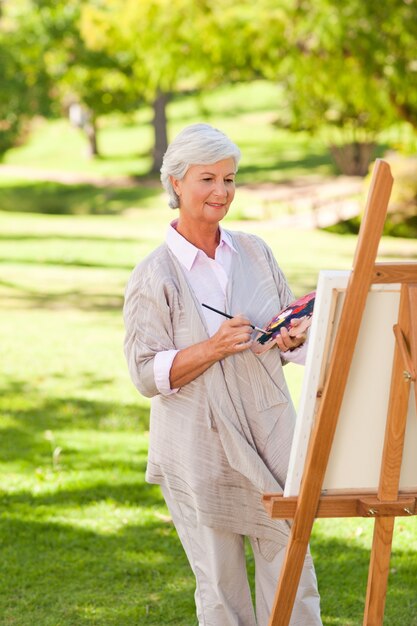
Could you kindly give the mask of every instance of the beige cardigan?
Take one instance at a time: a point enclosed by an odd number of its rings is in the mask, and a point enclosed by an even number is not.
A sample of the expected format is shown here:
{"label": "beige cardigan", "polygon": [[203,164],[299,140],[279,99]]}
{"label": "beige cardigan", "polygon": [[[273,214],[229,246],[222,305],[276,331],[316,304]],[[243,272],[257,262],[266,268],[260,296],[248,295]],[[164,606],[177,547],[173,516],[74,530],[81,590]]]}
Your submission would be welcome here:
{"label": "beige cardigan", "polygon": [[[148,482],[162,484],[169,488],[174,497],[193,506],[201,523],[286,544],[289,528],[286,522],[270,519],[261,505],[262,492],[281,491],[285,481],[295,418],[295,413],[284,377],[279,351],[274,348],[257,357],[248,350],[215,363],[207,371],[172,395],[162,396],[156,388],[153,371],[154,356],[158,351],[184,348],[208,338],[203,311],[190,286],[180,263],[164,243],[136,267],[127,285],[124,312],[126,330],[125,351],[132,380],[142,394],[151,398],[150,439],[146,478]],[[256,325],[262,327],[284,306],[292,300],[292,294],[270,250],[261,239],[253,235],[228,231],[238,254],[234,256],[226,294],[226,311],[231,314],[243,313]]]}

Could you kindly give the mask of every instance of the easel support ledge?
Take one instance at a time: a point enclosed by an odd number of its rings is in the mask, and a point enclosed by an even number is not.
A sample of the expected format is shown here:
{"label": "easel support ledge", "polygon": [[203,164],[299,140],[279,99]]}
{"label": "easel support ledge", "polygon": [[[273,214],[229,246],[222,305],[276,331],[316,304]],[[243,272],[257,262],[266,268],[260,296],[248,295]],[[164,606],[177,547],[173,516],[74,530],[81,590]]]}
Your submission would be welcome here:
{"label": "easel support ledge", "polygon": [[[353,492],[349,490],[344,491],[334,490],[321,496],[315,514],[315,518],[374,517],[409,517],[417,514],[417,487],[401,491],[395,500],[383,501],[379,499],[376,491]],[[271,518],[278,519],[293,519],[295,515],[298,501],[298,497],[285,497],[281,494],[263,494],[263,504]]]}

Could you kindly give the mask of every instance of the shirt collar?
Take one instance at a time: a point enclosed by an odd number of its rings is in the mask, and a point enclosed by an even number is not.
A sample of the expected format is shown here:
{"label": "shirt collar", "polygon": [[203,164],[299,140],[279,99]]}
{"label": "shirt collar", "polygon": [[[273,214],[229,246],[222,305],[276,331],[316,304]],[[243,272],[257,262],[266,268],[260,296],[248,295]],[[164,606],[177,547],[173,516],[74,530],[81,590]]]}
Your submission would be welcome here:
{"label": "shirt collar", "polygon": [[[206,254],[187,240],[177,232],[176,227],[178,220],[175,220],[169,225],[166,236],[166,243],[172,252],[188,271],[190,271],[198,254]],[[232,240],[228,232],[223,230],[219,225],[220,233],[220,239],[217,251],[224,246],[226,246],[233,252],[237,252],[233,245]]]}

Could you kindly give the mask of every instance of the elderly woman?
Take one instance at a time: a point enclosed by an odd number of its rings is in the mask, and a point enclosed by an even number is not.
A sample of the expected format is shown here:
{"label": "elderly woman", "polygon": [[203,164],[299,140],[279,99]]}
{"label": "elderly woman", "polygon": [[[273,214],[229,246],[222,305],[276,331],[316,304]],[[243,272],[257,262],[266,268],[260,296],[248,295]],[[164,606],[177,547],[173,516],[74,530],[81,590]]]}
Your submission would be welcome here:
{"label": "elderly woman", "polygon": [[[186,127],[167,148],[160,174],[172,208],[179,208],[179,216],[169,225],[165,242],[136,267],[127,286],[124,312],[126,329],[125,352],[133,382],[142,394],[152,398],[147,482],[159,484],[196,579],[195,599],[200,626],[267,626],[290,529],[285,521],[269,519],[261,503],[262,493],[281,491],[285,482],[295,414],[281,366],[287,361],[303,362],[305,335],[292,336],[284,329],[276,340],[276,347],[258,356],[251,349],[254,325],[262,326],[294,298],[268,246],[256,236],[227,230],[219,226],[233,201],[240,150],[225,134],[203,123]],[[319,626],[321,622],[316,579],[312,559],[307,554],[290,625]],[[256,613],[253,607],[246,571],[244,540],[246,536],[251,544],[255,563]],[[234,317],[227,319],[201,305],[205,303]]]}

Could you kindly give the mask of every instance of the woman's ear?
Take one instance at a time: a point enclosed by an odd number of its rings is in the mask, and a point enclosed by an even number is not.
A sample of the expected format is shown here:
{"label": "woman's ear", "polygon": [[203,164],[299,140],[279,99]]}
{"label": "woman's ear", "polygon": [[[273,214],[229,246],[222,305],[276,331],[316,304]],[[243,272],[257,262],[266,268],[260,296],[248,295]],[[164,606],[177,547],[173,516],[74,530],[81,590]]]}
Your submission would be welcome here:
{"label": "woman's ear", "polygon": [[171,174],[170,176],[170,181],[174,190],[178,197],[180,196],[180,181],[172,176]]}

